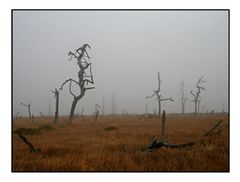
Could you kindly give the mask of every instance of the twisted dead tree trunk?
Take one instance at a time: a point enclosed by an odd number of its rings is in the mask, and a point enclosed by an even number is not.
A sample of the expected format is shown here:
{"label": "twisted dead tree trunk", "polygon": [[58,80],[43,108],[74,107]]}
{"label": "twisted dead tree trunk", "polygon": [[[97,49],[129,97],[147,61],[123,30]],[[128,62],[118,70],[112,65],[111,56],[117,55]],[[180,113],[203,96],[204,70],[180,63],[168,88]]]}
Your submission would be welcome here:
{"label": "twisted dead tree trunk", "polygon": [[53,94],[54,92],[54,97],[56,101],[55,106],[55,110],[54,123],[57,123],[58,119],[59,105],[59,90],[55,88],[55,91],[51,91]]}
{"label": "twisted dead tree trunk", "polygon": [[29,119],[32,120],[31,110],[30,106],[30,102],[29,104],[25,104],[21,102],[20,104],[28,108]]}
{"label": "twisted dead tree trunk", "polygon": [[198,81],[196,85],[196,89],[197,89],[195,93],[192,91],[190,91],[191,95],[193,95],[193,100],[192,100],[194,103],[195,108],[194,115],[195,117],[199,111],[200,104],[201,98],[200,96],[201,90],[206,90],[204,87],[200,86],[200,84],[206,82],[205,79],[204,81],[202,76]]}
{"label": "twisted dead tree trunk", "polygon": [[161,84],[162,80],[160,80],[160,74],[158,71],[158,88],[157,90],[153,90],[153,95],[149,96],[146,96],[146,98],[150,98],[156,95],[157,97],[158,103],[158,107],[159,111],[158,114],[160,118],[161,116],[161,102],[169,100],[173,102],[174,101],[173,98],[163,98],[163,97],[160,92]]}
{"label": "twisted dead tree trunk", "polygon": [[[94,87],[86,87],[89,83],[92,84],[94,84],[93,77],[91,69],[91,63],[89,62],[90,58],[86,50],[86,48],[87,48],[91,49],[89,45],[88,44],[84,44],[84,45],[76,50],[75,51],[74,53],[70,51],[68,54],[70,57],[69,61],[71,61],[73,57],[74,58],[78,61],[77,62],[79,69],[78,75],[78,79],[77,81],[71,78],[66,80],[61,86],[60,89],[63,89],[63,86],[68,83],[69,83],[69,91],[70,93],[73,97],[73,101],[71,107],[69,118],[69,123],[72,123],[74,116],[75,109],[78,102],[85,94],[86,91],[92,89],[96,88]],[[81,93],[77,94],[72,91],[72,83],[73,83],[78,87],[79,87],[80,92]],[[90,75],[87,74],[87,69],[89,69],[90,73]]]}

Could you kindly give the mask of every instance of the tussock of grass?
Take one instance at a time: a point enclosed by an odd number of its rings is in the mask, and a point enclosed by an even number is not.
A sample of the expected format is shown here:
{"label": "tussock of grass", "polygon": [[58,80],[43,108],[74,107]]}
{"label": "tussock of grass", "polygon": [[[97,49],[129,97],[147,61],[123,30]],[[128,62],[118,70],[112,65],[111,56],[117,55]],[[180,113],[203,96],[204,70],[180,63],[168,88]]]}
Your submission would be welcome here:
{"label": "tussock of grass", "polygon": [[41,132],[36,128],[21,128],[23,127],[19,128],[12,133],[16,134],[31,135],[39,134]]}
{"label": "tussock of grass", "polygon": [[103,129],[106,131],[109,131],[118,130],[118,128],[113,126],[109,126]]}
{"label": "tussock of grass", "polygon": [[48,125],[44,125],[37,128],[26,128],[22,127],[17,129],[12,133],[16,134],[29,135],[41,134],[39,133],[43,130],[48,131],[50,131],[54,129],[52,126]]}

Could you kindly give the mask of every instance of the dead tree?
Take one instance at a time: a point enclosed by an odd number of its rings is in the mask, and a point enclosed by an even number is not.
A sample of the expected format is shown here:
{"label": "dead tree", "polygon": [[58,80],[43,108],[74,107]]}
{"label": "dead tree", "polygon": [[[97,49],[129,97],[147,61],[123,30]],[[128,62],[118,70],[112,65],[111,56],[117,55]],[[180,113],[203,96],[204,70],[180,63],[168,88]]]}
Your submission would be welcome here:
{"label": "dead tree", "polygon": [[28,108],[29,119],[31,120],[32,119],[31,114],[30,102],[29,104],[25,104],[21,102],[21,106],[22,105]]}
{"label": "dead tree", "polygon": [[95,122],[96,122],[99,114],[99,110],[101,107],[97,104],[95,104]]}
{"label": "dead tree", "polygon": [[[75,109],[78,102],[85,94],[86,91],[92,89],[96,88],[94,87],[87,87],[88,84],[94,84],[93,77],[91,69],[92,68],[92,64],[89,62],[90,58],[88,54],[86,49],[88,48],[91,49],[89,45],[88,44],[84,44],[83,46],[75,50],[75,52],[71,52],[71,50],[68,54],[70,57],[69,61],[73,60],[71,59],[73,58],[77,60],[78,68],[79,66],[78,76],[78,80],[75,80],[71,78],[66,80],[61,86],[60,89],[63,89],[63,86],[68,83],[69,83],[69,91],[70,93],[73,97],[73,101],[71,107],[69,118],[69,123],[72,123],[74,116]],[[78,88],[79,86],[79,93],[77,94],[72,91],[72,83],[74,83]],[[90,74],[87,74],[87,71],[89,68]]]}
{"label": "dead tree", "polygon": [[164,134],[165,128],[166,118],[165,114],[165,110],[163,110],[162,121],[162,127],[161,136],[161,140],[164,140],[165,138],[165,132]]}
{"label": "dead tree", "polygon": [[158,71],[158,88],[157,90],[153,90],[153,95],[149,96],[146,96],[146,98],[150,98],[156,95],[157,97],[159,109],[158,115],[159,115],[160,118],[161,116],[161,102],[169,100],[173,102],[174,101],[173,98],[163,98],[162,94],[161,96],[161,90],[160,92],[161,86],[162,79],[161,81],[160,78],[160,74]]}
{"label": "dead tree", "polygon": [[193,100],[192,100],[194,103],[195,108],[194,115],[195,117],[199,111],[200,104],[201,98],[200,96],[201,90],[206,90],[204,87],[200,86],[200,84],[206,82],[205,79],[204,81],[202,76],[198,81],[196,85],[196,89],[197,89],[195,93],[192,91],[190,91],[191,95],[193,95]]}
{"label": "dead tree", "polygon": [[184,88],[184,82],[182,81],[180,85],[181,87],[181,111],[183,115],[185,112],[185,107],[187,99],[186,95],[185,97]]}
{"label": "dead tree", "polygon": [[55,91],[51,91],[53,94],[54,92],[54,97],[56,101],[55,106],[55,110],[54,123],[57,123],[58,119],[59,105],[59,90],[55,88]]}

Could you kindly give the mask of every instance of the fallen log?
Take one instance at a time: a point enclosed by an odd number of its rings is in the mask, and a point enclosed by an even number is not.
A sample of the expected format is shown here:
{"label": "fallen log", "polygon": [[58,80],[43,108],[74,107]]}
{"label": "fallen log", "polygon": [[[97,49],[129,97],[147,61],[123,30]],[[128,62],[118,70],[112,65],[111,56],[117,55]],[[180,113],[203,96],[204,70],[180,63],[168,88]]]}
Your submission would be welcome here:
{"label": "fallen log", "polygon": [[164,109],[162,117],[162,121],[161,138],[159,142],[157,138],[154,134],[152,141],[152,143],[148,146],[142,150],[144,150],[151,151],[162,147],[171,148],[178,148],[178,149],[186,147],[190,147],[195,144],[194,142],[190,142],[181,144],[171,144],[167,143],[167,141],[165,139],[165,130],[166,118],[166,114]]}
{"label": "fallen log", "polygon": [[[202,139],[201,143],[202,145],[205,139],[205,137],[207,137],[215,134],[214,133],[213,131],[218,127],[219,127],[223,120],[221,120],[215,125],[213,126],[215,127],[213,127],[208,131],[205,133]],[[216,134],[220,134],[221,130],[221,128],[215,133]]]}
{"label": "fallen log", "polygon": [[31,142],[30,142],[26,139],[27,138],[22,135],[23,134],[18,134],[18,135],[22,140],[30,149],[31,152],[36,153],[41,151],[41,149],[39,148],[34,147]]}
{"label": "fallen log", "polygon": [[223,120],[220,120],[214,127],[204,134],[204,137],[208,136],[220,125]]}
{"label": "fallen log", "polygon": [[186,147],[190,147],[195,144],[194,142],[190,142],[181,144],[170,144],[165,141],[166,140],[159,140],[161,141],[157,142],[156,137],[149,146],[147,146],[146,150],[154,150],[162,147],[171,148],[178,148],[178,149]]}

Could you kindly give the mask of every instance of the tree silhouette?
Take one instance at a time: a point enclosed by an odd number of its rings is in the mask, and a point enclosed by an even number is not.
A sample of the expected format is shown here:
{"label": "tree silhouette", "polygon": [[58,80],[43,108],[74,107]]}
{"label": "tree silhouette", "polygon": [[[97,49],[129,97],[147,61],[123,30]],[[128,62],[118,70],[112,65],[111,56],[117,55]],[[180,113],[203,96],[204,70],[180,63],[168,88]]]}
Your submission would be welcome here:
{"label": "tree silhouette", "polygon": [[184,88],[184,81],[182,81],[180,85],[181,87],[181,111],[183,115],[185,112],[185,107],[187,99],[186,95],[185,97]]}
{"label": "tree silhouette", "polygon": [[59,90],[55,88],[55,91],[51,91],[53,94],[54,92],[54,97],[56,101],[55,106],[55,110],[54,123],[57,123],[58,119],[59,104]]}
{"label": "tree silhouette", "polygon": [[146,96],[146,98],[150,98],[156,95],[157,97],[159,109],[159,113],[158,114],[160,118],[161,116],[161,102],[169,100],[173,102],[174,101],[173,98],[163,98],[163,97],[160,90],[161,88],[161,84],[162,80],[160,80],[160,74],[158,71],[158,88],[157,90],[153,90],[153,95],[149,96]]}
{"label": "tree silhouette", "polygon": [[194,115],[195,117],[199,111],[200,104],[201,98],[200,96],[201,90],[206,90],[204,87],[200,86],[200,84],[206,82],[205,79],[204,81],[202,76],[201,79],[200,77],[196,85],[196,90],[195,94],[193,91],[190,91],[191,95],[193,95],[193,100],[192,100],[194,103],[195,108]]}
{"label": "tree silhouette", "polygon": [[20,104],[28,108],[29,119],[32,120],[31,111],[31,106],[30,108],[31,104],[29,103],[30,104],[25,104],[21,102]]}
{"label": "tree silhouette", "polygon": [[[80,99],[84,96],[86,91],[92,89],[96,88],[94,87],[86,87],[89,83],[92,84],[94,84],[92,72],[91,70],[92,64],[89,62],[90,58],[88,54],[86,49],[88,48],[91,49],[91,48],[88,44],[84,44],[83,46],[77,49],[76,49],[74,53],[70,51],[68,54],[70,57],[69,61],[71,61],[73,58],[77,60],[78,68],[79,66],[78,76],[78,80],[75,80],[71,78],[66,80],[61,86],[60,89],[64,89],[63,88],[65,84],[69,83],[69,91],[72,96],[73,96],[73,101],[71,107],[69,118],[69,123],[72,123],[72,121],[74,117],[74,112],[77,104]],[[72,83],[73,83],[79,87],[79,93],[77,94],[72,91]],[[89,68],[90,74],[86,74],[88,73],[86,72]]]}

